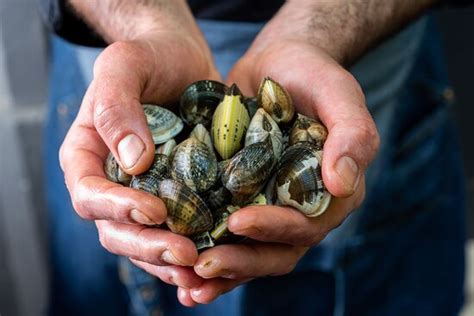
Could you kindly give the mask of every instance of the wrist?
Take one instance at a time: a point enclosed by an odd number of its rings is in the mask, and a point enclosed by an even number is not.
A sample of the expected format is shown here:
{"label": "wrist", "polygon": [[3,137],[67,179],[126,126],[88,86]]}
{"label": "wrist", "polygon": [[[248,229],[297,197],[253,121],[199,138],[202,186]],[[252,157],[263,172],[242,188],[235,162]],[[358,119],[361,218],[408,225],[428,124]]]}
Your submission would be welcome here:
{"label": "wrist", "polygon": [[422,0],[418,1],[404,0],[389,0],[382,2],[375,0],[355,0],[351,1],[339,0],[323,0],[319,1],[305,0],[288,0],[275,17],[271,20],[258,37],[256,47],[277,41],[295,41],[305,43],[322,50],[342,65],[350,65],[368,50],[418,16],[425,10],[435,4],[437,0]]}
{"label": "wrist", "polygon": [[200,33],[198,29],[186,1],[182,0],[158,0],[152,1],[138,0],[134,1],[124,0],[92,0],[88,1],[78,0],[69,0],[70,5],[75,12],[109,44],[118,41],[130,41],[148,37],[151,34],[158,32],[169,32],[179,34],[188,34],[192,35]]}

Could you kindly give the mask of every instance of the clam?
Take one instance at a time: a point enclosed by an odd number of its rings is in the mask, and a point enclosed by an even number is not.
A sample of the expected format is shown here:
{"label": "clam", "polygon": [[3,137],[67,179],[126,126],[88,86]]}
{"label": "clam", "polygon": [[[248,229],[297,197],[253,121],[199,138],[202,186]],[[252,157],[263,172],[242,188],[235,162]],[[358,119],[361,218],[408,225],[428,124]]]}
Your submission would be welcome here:
{"label": "clam", "polygon": [[130,187],[141,190],[145,191],[152,194],[157,195],[158,191],[158,183],[164,179],[170,178],[170,170],[169,155],[174,146],[176,146],[176,143],[173,138],[161,146],[155,150],[155,155],[154,160],[150,168],[146,172],[139,175],[133,176],[130,183]]}
{"label": "clam", "polygon": [[166,206],[168,211],[168,216],[166,220],[166,224],[172,232],[183,235],[189,236],[210,230],[213,226],[213,219],[210,211],[202,199],[198,195],[185,185],[177,181],[170,179],[166,179],[159,182],[157,190],[158,196],[162,199]]}
{"label": "clam", "polygon": [[180,104],[179,108],[181,117],[185,123],[191,126],[194,126],[198,124],[202,124],[207,127],[209,126],[212,120],[212,116],[217,106],[223,99],[227,89],[227,86],[220,82],[209,80],[202,80],[194,83],[187,87],[180,99]]}
{"label": "clam", "polygon": [[232,202],[237,205],[241,205],[246,203],[256,196],[264,186],[267,180],[271,174],[276,163],[276,159],[273,153],[272,144],[269,136],[264,141],[255,143],[248,146],[239,151],[229,162],[225,168],[221,178],[223,184],[231,193],[233,197]]}
{"label": "clam", "polygon": [[117,161],[112,154],[113,153],[109,153],[104,164],[104,170],[106,177],[108,180],[116,183],[120,183],[126,186],[128,186],[131,180],[132,176],[126,173],[119,165]]}
{"label": "clam", "polygon": [[278,124],[283,123],[287,123],[291,121],[293,117],[295,112],[292,100],[289,94],[284,87],[269,77],[266,77],[262,82],[259,89],[257,98],[259,106],[264,108],[266,112],[270,114],[272,117]]}
{"label": "clam", "polygon": [[290,146],[298,142],[311,142],[322,148],[324,143],[328,136],[328,132],[325,126],[319,121],[305,116],[301,114],[297,114],[297,117],[293,126],[290,132],[289,138],[289,142]]}
{"label": "clam", "polygon": [[326,189],[323,182],[321,170],[322,154],[321,148],[311,142],[299,142],[288,148],[283,154],[279,164],[276,179],[276,186],[277,196],[279,204],[293,207],[310,217],[314,217],[323,213],[327,208],[331,200],[331,195]]}
{"label": "clam", "polygon": [[171,174],[172,178],[185,184],[191,189],[197,193],[201,193],[206,191],[213,186],[217,179],[218,166],[216,157],[213,150],[209,134],[203,125],[198,124],[193,131],[188,139],[179,144],[173,151],[171,161]]}
{"label": "clam", "polygon": [[243,96],[235,84],[228,89],[228,90],[223,100],[218,106],[213,116],[211,131],[212,140],[217,151],[224,160],[233,156],[237,151],[243,147],[245,134],[249,125],[250,119],[248,112],[242,102]]}
{"label": "clam", "polygon": [[172,112],[162,107],[155,105],[148,104],[144,104],[143,108],[148,124],[150,130],[155,144],[160,144],[164,143],[170,139],[174,137],[180,133],[184,126],[184,125],[180,118],[178,117]]}
{"label": "clam", "polygon": [[213,211],[220,209],[231,202],[232,198],[232,195],[222,183],[221,178],[223,172],[229,160],[225,160],[218,163],[218,167],[217,180],[215,184],[207,191],[203,197],[205,201],[209,208]]}
{"label": "clam", "polygon": [[251,121],[248,129],[246,135],[245,142],[245,146],[248,146],[254,143],[260,142],[265,140],[269,136],[271,141],[274,154],[277,159],[281,156],[282,148],[282,134],[279,127],[269,114],[262,108],[259,108],[253,117]]}

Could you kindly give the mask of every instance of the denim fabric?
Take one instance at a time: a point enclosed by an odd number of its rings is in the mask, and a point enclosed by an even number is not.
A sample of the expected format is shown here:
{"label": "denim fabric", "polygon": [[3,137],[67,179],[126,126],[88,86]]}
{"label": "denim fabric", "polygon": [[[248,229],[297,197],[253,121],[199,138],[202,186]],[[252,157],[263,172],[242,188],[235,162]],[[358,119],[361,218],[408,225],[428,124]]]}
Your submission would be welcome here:
{"label": "denim fabric", "polygon": [[[367,172],[367,194],[364,204],[318,246],[313,248],[300,262],[294,272],[286,276],[254,280],[221,297],[212,304],[191,309],[180,306],[176,299],[176,290],[130,264],[128,260],[120,260],[120,276],[129,293],[131,315],[143,315],[161,312],[168,315],[457,315],[463,301],[464,257],[464,194],[462,165],[455,131],[449,117],[449,107],[452,94],[446,78],[439,41],[434,25],[422,19],[376,49],[351,69],[366,93],[368,106],[378,126],[382,141],[380,152]],[[63,137],[76,113],[87,83],[91,80],[91,66],[99,50],[74,47],[55,38],[53,42],[53,65],[51,109],[46,131],[46,177],[51,218],[52,256],[54,277],[52,311],[87,311],[88,315],[118,314],[127,311],[127,300],[122,296],[123,288],[119,280],[116,257],[108,254],[100,248],[95,227],[78,219],[71,208],[57,160],[57,152]],[[200,21],[200,26],[209,42],[219,69],[225,78],[231,66],[245,51],[263,24]]]}

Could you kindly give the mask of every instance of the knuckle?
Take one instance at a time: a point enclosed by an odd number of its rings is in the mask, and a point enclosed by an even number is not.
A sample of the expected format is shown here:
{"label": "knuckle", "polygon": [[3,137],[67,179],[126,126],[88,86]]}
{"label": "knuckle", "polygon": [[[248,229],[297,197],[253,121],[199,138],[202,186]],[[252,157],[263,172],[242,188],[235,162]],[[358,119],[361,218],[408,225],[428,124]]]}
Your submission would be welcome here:
{"label": "knuckle", "polygon": [[96,129],[107,134],[110,134],[115,132],[119,125],[120,117],[121,104],[113,101],[105,99],[106,100],[100,100],[95,104],[94,115],[94,124]]}
{"label": "knuckle", "polygon": [[107,236],[107,234],[103,228],[103,227],[98,226],[98,232],[100,244],[101,244],[103,248],[109,251],[110,251],[109,247],[110,245],[109,240]]}

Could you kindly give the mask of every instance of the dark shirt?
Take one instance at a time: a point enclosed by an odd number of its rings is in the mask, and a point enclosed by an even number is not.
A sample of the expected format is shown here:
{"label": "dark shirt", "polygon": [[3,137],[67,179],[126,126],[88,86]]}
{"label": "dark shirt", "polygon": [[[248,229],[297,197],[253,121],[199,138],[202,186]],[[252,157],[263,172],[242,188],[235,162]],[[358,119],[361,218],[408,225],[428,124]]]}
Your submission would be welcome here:
{"label": "dark shirt", "polygon": [[[268,20],[275,14],[285,1],[281,0],[189,0],[188,2],[194,14],[197,18],[206,19],[255,22],[262,22]],[[68,0],[39,0],[41,11],[50,29],[67,40],[78,44],[90,46],[106,46],[105,42],[75,14],[67,4]],[[440,0],[445,3],[465,4],[474,2],[472,0]]]}

